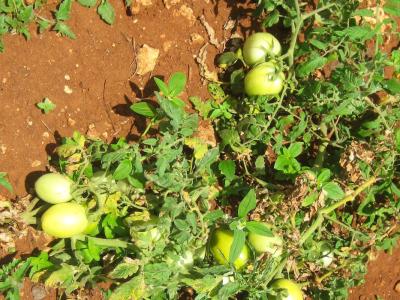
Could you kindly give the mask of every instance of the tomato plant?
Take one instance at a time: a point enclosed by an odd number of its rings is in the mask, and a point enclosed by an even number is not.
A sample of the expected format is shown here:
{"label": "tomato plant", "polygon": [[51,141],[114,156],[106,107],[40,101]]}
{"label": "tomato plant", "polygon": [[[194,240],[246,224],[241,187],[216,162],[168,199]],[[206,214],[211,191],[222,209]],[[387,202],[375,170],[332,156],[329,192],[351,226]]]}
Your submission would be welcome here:
{"label": "tomato plant", "polygon": [[47,209],[42,216],[41,221],[41,226],[44,232],[55,237],[60,238],[68,238],[81,233],[87,228],[88,222],[86,214],[84,207],[76,203],[71,202],[69,203],[62,203],[56,204]]}
{"label": "tomato plant", "polygon": [[35,190],[38,196],[43,200],[49,203],[55,204],[58,203],[67,202],[71,200],[72,196],[71,192],[72,182],[69,178],[64,175],[53,173],[49,173],[41,176],[35,183]]}

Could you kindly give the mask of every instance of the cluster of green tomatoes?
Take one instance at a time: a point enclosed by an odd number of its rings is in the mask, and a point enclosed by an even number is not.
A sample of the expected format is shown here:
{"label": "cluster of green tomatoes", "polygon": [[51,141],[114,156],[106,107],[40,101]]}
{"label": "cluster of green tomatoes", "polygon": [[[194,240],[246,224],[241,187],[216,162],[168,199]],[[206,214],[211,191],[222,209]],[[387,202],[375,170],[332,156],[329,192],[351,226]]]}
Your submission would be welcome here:
{"label": "cluster of green tomatoes", "polygon": [[66,176],[56,173],[49,173],[41,176],[35,183],[35,190],[39,198],[48,203],[52,204],[43,214],[41,218],[41,227],[44,232],[56,238],[68,238],[83,233],[89,224],[84,206],[71,201],[73,197],[71,191],[73,181]]}
{"label": "cluster of green tomatoes", "polygon": [[[216,261],[220,264],[228,265],[229,254],[234,238],[233,232],[228,229],[218,229],[213,232],[210,241],[210,251]],[[283,246],[283,239],[277,235],[270,237],[264,236],[256,233],[250,232],[247,237],[247,242],[255,251],[258,254],[268,253],[274,257],[278,257],[282,254]],[[281,295],[281,300],[303,300],[303,295],[301,289],[294,281],[286,279],[277,279],[271,283],[271,288],[275,290],[285,290],[286,297]],[[241,250],[239,257],[234,261],[233,265],[236,270],[243,268],[248,262],[251,256],[251,252],[248,245],[246,243]],[[267,224],[268,227],[271,227]]]}
{"label": "cluster of green tomatoes", "polygon": [[282,48],[279,41],[272,34],[264,32],[258,32],[248,37],[245,41],[242,52],[243,59],[246,64],[251,67],[250,71],[246,74],[244,81],[244,88],[245,92],[248,96],[269,95],[273,96],[278,94],[282,91],[285,79],[285,76],[275,58],[280,57]]}

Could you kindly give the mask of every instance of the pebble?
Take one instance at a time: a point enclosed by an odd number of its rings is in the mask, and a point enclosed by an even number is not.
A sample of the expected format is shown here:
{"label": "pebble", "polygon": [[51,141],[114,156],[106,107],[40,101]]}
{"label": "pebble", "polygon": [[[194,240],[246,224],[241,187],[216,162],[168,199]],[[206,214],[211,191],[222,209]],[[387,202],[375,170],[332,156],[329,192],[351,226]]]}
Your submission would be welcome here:
{"label": "pebble", "polygon": [[71,79],[69,75],[68,74],[64,74],[66,75],[64,76],[65,80],[69,81]]}
{"label": "pebble", "polygon": [[398,281],[397,281],[394,288],[395,292],[400,293],[400,280]]}
{"label": "pebble", "polygon": [[67,85],[65,85],[64,88],[64,92],[67,94],[72,94],[73,90]]}
{"label": "pebble", "polygon": [[31,165],[33,168],[38,167],[41,165],[41,161],[37,160],[33,161]]}
{"label": "pebble", "polygon": [[41,300],[45,298],[46,296],[46,291],[43,287],[39,286],[34,286],[31,291],[32,291],[32,296],[34,300]]}

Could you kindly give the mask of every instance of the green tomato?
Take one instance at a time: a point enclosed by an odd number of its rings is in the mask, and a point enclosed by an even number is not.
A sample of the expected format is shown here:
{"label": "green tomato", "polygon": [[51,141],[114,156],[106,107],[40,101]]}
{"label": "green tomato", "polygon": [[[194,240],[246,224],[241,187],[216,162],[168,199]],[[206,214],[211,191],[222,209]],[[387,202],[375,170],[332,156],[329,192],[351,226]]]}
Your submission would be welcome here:
{"label": "green tomato", "polygon": [[274,62],[270,61],[258,65],[249,71],[245,77],[244,82],[244,87],[246,94],[250,96],[263,95],[277,95],[282,91],[285,79],[283,72],[278,70],[277,66]]}
{"label": "green tomato", "polygon": [[88,225],[88,221],[84,207],[76,203],[60,203],[52,206],[46,210],[41,219],[41,223],[43,231],[52,236],[59,238],[68,238],[73,236],[84,232]]}
{"label": "green tomato", "polygon": [[[303,300],[303,294],[300,288],[294,281],[286,279],[278,279],[273,282],[271,286],[274,290],[278,291],[279,290],[286,290],[287,296],[285,296],[278,299],[284,300]],[[275,300],[277,299],[274,295],[269,299]]]}
{"label": "green tomato", "polygon": [[272,57],[279,56],[281,52],[281,46],[278,40],[274,36],[269,33],[260,32],[252,35],[247,38],[244,44],[243,49],[243,59],[247,65],[252,66],[258,63],[265,62],[268,56]]}
{"label": "green tomato", "polygon": [[326,268],[330,266],[334,259],[334,254],[331,247],[327,243],[323,243],[321,247],[322,255],[323,256],[319,259],[319,263],[325,267]]}
{"label": "green tomato", "polygon": [[43,200],[49,203],[53,204],[67,202],[72,199],[71,191],[71,187],[73,182],[66,176],[56,173],[49,173],[41,176],[35,183],[35,190],[38,196]]}
{"label": "green tomato", "polygon": [[[229,255],[231,246],[233,242],[233,232],[229,230],[225,229],[216,229],[212,235],[210,243],[210,250],[214,257],[217,262],[224,265],[229,265]],[[250,253],[248,246],[244,245],[241,251],[239,256],[233,264],[236,270],[243,268],[242,267],[246,264],[249,259]]]}
{"label": "green tomato", "polygon": [[[269,237],[250,232],[248,236],[248,240],[249,242],[257,253],[268,253],[272,255],[274,257],[278,257],[282,254],[283,246],[283,241],[281,237],[276,235],[272,236],[274,237]],[[272,227],[268,224],[267,225],[268,227]]]}

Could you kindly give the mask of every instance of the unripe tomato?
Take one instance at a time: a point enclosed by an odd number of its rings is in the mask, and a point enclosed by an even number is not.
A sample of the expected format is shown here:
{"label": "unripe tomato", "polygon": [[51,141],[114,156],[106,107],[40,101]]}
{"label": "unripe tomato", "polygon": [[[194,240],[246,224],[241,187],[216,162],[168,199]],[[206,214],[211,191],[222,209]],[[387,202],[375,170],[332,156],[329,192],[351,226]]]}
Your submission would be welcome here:
{"label": "unripe tomato", "polygon": [[76,203],[60,203],[52,206],[42,215],[41,222],[42,228],[44,232],[55,237],[60,238],[68,238],[81,233],[87,228],[88,222],[86,214],[84,207]]}
{"label": "unripe tomato", "polygon": [[[248,236],[248,240],[256,252],[261,253],[268,253],[272,255],[273,257],[277,257],[281,255],[282,254],[283,246],[283,241],[281,237],[277,236],[269,237],[250,232]],[[266,225],[270,227],[268,224]]]}
{"label": "unripe tomato", "polygon": [[278,40],[274,36],[269,33],[260,32],[252,35],[247,38],[244,44],[243,49],[243,58],[246,64],[250,66],[259,63],[265,62],[268,56],[274,57],[280,55],[281,51],[281,46]]}
{"label": "unripe tomato", "polygon": [[[210,243],[210,250],[214,257],[217,262],[224,265],[229,265],[229,255],[231,246],[233,242],[233,232],[229,230],[225,229],[216,229],[212,235]],[[248,246],[244,245],[239,256],[233,264],[236,269],[240,269],[246,264],[249,259],[250,253]]]}
{"label": "unripe tomato", "polygon": [[275,63],[270,61],[258,65],[249,71],[245,77],[244,82],[244,87],[246,94],[250,96],[263,95],[275,95],[279,94],[282,90],[285,78],[284,72],[278,70]]}
{"label": "unripe tomato", "polygon": [[38,196],[43,200],[49,203],[54,204],[58,203],[67,202],[72,199],[71,190],[72,181],[66,176],[56,173],[49,173],[41,176],[35,183],[35,190]]}
{"label": "unripe tomato", "polygon": [[[282,289],[286,290],[287,295],[288,296],[279,298],[281,300],[303,300],[303,294],[300,288],[294,281],[286,279],[278,279],[273,282],[271,286],[274,290],[282,290]],[[274,296],[273,296],[269,298],[274,300],[278,299]]]}

